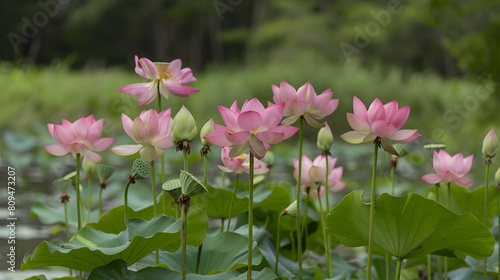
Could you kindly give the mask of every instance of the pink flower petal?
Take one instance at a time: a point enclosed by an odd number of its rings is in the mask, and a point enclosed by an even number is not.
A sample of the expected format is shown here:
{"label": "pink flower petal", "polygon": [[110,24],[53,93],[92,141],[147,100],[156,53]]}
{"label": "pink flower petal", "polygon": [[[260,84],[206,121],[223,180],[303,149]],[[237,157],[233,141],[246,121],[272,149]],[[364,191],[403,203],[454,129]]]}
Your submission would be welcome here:
{"label": "pink flower petal", "polygon": [[256,98],[253,98],[253,99],[245,101],[245,102],[242,106],[241,112],[252,111],[254,111],[262,115],[265,109],[261,102]]}
{"label": "pink flower petal", "polygon": [[263,120],[261,115],[257,112],[253,111],[245,111],[240,114],[237,119],[238,125],[242,130],[246,131],[250,131],[252,132],[257,130],[261,125]]}
{"label": "pink flower petal", "polygon": [[406,122],[409,116],[410,111],[410,107],[409,106],[405,106],[394,113],[389,121],[390,122],[394,125],[396,129],[400,129]]}
{"label": "pink flower petal", "polygon": [[124,130],[130,137],[136,141],[133,131],[133,121],[126,115],[122,113],[122,125],[124,129]]}
{"label": "pink flower petal", "polygon": [[86,132],[84,138],[90,142],[91,143],[92,143],[98,140],[102,133],[104,121],[104,119],[98,119],[100,120],[96,121],[86,129]]}
{"label": "pink flower petal", "polygon": [[420,137],[420,134],[416,133],[417,132],[416,128],[415,130],[398,130],[392,133],[388,138],[395,141],[402,143],[408,143]]}
{"label": "pink flower petal", "polygon": [[293,115],[291,116],[286,118],[281,122],[283,125],[287,125],[287,126],[292,124],[296,122],[299,119],[300,115]]}
{"label": "pink flower petal", "polygon": [[140,144],[150,143],[149,142],[149,135],[145,127],[145,125],[142,119],[138,117],[133,121],[132,132],[134,137],[133,138]]}
{"label": "pink flower petal", "polygon": [[223,106],[217,106],[218,110],[222,118],[224,123],[227,127],[229,129],[233,131],[239,131],[241,130],[238,124],[238,113],[231,109]]}
{"label": "pink flower petal", "polygon": [[262,123],[260,127],[261,127],[261,131],[264,130],[270,129],[270,128],[278,126],[283,116],[284,107],[284,103],[279,103],[281,104],[271,105],[263,111],[262,116],[261,114]]}
{"label": "pink flower petal", "polygon": [[367,122],[368,122],[368,118],[367,111],[366,107],[360,99],[355,96],[353,98],[353,113],[359,117],[363,119]]}
{"label": "pink flower petal", "polygon": [[156,79],[158,78],[158,74],[157,69],[153,62],[147,58],[140,58],[138,61],[136,57],[136,70],[135,68],[136,73],[145,78],[150,79]]}
{"label": "pink flower petal", "polygon": [[163,80],[163,82],[165,86],[168,90],[171,93],[177,96],[184,97],[186,97],[197,92],[199,92],[199,90],[179,83],[173,80],[167,79],[169,80]]}
{"label": "pink flower petal", "polygon": [[226,137],[226,128],[222,126],[216,124],[215,126],[215,130],[206,134],[204,137],[204,139],[216,146],[222,147],[226,146],[230,146],[233,145]]}
{"label": "pink flower petal", "polygon": [[378,121],[374,121],[371,126],[372,130],[373,133],[379,137],[387,137],[395,132],[395,128],[392,124],[387,122],[388,121],[380,120],[376,120]]}
{"label": "pink flower petal", "polygon": [[59,144],[64,145],[69,145],[73,143],[76,140],[72,132],[68,129],[60,125],[55,125],[53,129],[54,138]]}
{"label": "pink flower petal", "polygon": [[436,174],[425,174],[421,179],[427,183],[432,184],[436,184],[440,182],[441,182],[442,178]]}
{"label": "pink flower petal", "polygon": [[85,159],[95,163],[100,162],[102,158],[97,154],[89,150],[85,150],[83,157]]}
{"label": "pink flower petal", "polygon": [[139,97],[137,101],[140,106],[146,105],[152,102],[158,94],[158,90],[157,87],[158,81],[154,81],[153,83],[150,83],[149,87],[146,91],[139,95]]}
{"label": "pink flower petal", "polygon": [[384,120],[385,118],[385,112],[384,107],[381,101],[377,98],[371,104],[367,111],[368,118],[368,122],[371,124],[375,121],[380,120]]}
{"label": "pink flower petal", "polygon": [[182,66],[182,62],[181,59],[175,59],[169,63],[168,68],[169,69],[174,73],[175,73],[179,72]]}
{"label": "pink flower petal", "polygon": [[461,177],[463,178],[459,178],[454,182],[458,183],[456,184],[463,187],[468,187],[466,188],[473,186],[473,182],[469,179],[465,177]]}
{"label": "pink flower petal", "polygon": [[96,151],[103,151],[110,147],[115,141],[115,139],[113,138],[101,138],[103,139],[99,139],[93,143],[91,148]]}
{"label": "pink flower petal", "polygon": [[48,145],[50,146],[45,146],[44,149],[49,153],[55,156],[63,156],[67,154],[68,152],[68,150],[64,147],[60,145]]}
{"label": "pink flower petal", "polygon": [[266,132],[259,133],[255,135],[258,139],[265,143],[272,144],[277,144],[283,141],[285,136],[285,134],[284,133],[269,131],[264,131]]}
{"label": "pink flower petal", "polygon": [[266,148],[262,142],[254,136],[251,136],[249,139],[248,144],[249,142],[250,152],[258,159],[262,159],[265,155],[267,150],[266,149]]}
{"label": "pink flower petal", "polygon": [[173,146],[173,144],[172,139],[170,135],[168,135],[165,137],[160,139],[153,143],[152,144],[157,147],[161,149],[166,149]]}
{"label": "pink flower petal", "polygon": [[230,142],[233,144],[241,144],[246,142],[249,138],[251,134],[251,133],[247,131],[235,132],[230,132],[226,131],[225,138]]}
{"label": "pink flower petal", "polygon": [[340,137],[345,141],[352,144],[358,144],[363,143],[364,138],[368,135],[357,131],[350,131],[341,135]]}
{"label": "pink flower petal", "polygon": [[281,125],[280,126],[274,127],[268,130],[269,131],[271,132],[282,133],[284,136],[283,140],[285,140],[291,137],[300,130],[299,129],[299,128],[293,126]]}
{"label": "pink flower petal", "polygon": [[122,156],[126,156],[134,154],[140,151],[142,147],[142,145],[120,145],[118,146],[112,147],[110,151],[118,155]]}
{"label": "pink flower petal", "polygon": [[154,146],[150,145],[147,145],[149,146],[144,146],[142,150],[140,152],[140,157],[144,160],[148,162],[151,162],[155,160],[158,156],[162,154],[163,153],[159,154],[158,155],[157,150]]}
{"label": "pink flower petal", "polygon": [[370,126],[369,126],[368,122],[359,116],[351,113],[347,113],[346,115],[347,119],[348,122],[351,127],[352,128],[356,131],[368,133],[371,132]]}
{"label": "pink flower petal", "polygon": [[148,83],[136,83],[124,86],[119,88],[119,92],[120,91],[124,93],[136,95],[141,95],[146,93],[151,87],[153,83],[154,82],[150,82]]}

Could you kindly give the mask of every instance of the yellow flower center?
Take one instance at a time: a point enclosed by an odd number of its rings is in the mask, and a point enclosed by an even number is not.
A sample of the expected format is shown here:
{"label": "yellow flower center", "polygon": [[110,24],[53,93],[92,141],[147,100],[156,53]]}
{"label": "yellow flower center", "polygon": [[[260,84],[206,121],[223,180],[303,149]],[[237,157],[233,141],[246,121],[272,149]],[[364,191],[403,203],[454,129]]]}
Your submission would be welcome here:
{"label": "yellow flower center", "polygon": [[168,68],[169,64],[170,63],[159,62],[155,62],[154,65],[155,65],[159,75],[160,79],[175,79],[175,77],[170,69]]}

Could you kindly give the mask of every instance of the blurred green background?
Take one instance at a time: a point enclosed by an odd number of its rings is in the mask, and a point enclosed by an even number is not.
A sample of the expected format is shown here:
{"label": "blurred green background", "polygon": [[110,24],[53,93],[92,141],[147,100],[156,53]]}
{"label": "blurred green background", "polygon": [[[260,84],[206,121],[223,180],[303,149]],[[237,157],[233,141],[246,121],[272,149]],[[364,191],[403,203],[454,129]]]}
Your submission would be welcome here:
{"label": "blurred green background", "polygon": [[[52,143],[45,123],[59,123],[63,117],[71,121],[90,114],[106,119],[105,136],[123,135],[120,118],[121,112],[135,118],[145,108],[155,108],[156,102],[144,107],[137,106],[135,97],[118,92],[118,87],[143,80],[133,72],[135,54],[157,61],[169,61],[181,57],[184,67],[191,67],[199,81],[192,85],[202,91],[188,98],[173,97],[162,103],[176,112],[183,104],[189,108],[201,126],[211,117],[220,122],[216,106],[257,97],[263,102],[272,100],[271,85],[285,80],[297,87],[310,80],[318,93],[330,87],[340,102],[339,108],[327,120],[333,129],[338,147],[344,145],[338,136],[350,129],[344,113],[352,111],[352,98],[355,94],[368,105],[378,96],[384,103],[396,99],[401,106],[411,105],[411,113],[406,128],[418,128],[423,137],[410,147],[416,151],[413,162],[422,162],[423,145],[429,143],[445,143],[450,153],[476,154],[476,161],[480,160],[481,141],[490,128],[500,129],[498,109],[500,97],[500,3],[495,0],[484,0],[467,3],[443,0],[403,1],[253,0],[120,1],[116,0],[44,0],[36,1],[21,0],[1,2],[0,32],[5,37],[0,43],[0,128],[2,132],[0,155],[19,161],[23,153],[46,155],[41,146]],[[317,130],[309,129],[307,138],[314,143]],[[27,166],[39,164],[31,158],[21,161]],[[359,149],[370,152],[370,147],[346,146],[351,150]],[[339,163],[350,164],[345,157]]]}

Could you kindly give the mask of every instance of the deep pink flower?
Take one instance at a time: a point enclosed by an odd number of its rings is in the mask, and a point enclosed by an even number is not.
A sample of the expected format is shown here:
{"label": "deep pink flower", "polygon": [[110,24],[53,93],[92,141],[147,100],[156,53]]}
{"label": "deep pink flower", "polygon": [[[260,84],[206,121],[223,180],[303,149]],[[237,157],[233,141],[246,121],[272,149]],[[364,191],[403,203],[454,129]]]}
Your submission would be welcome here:
{"label": "deep pink flower", "polygon": [[116,154],[123,156],[131,155],[140,152],[140,157],[144,160],[149,162],[154,160],[163,154],[165,149],[174,145],[171,139],[171,110],[169,109],[165,110],[158,114],[156,110],[152,109],[144,111],[132,121],[129,117],[122,113],[122,124],[125,131],[137,144],[135,145],[121,145],[113,147],[111,151]]}
{"label": "deep pink flower", "polygon": [[387,151],[397,155],[390,141],[391,140],[402,143],[407,143],[415,140],[420,136],[415,129],[400,130],[409,117],[410,107],[406,106],[399,109],[398,102],[392,101],[384,105],[378,98],[374,100],[367,110],[364,104],[355,96],[353,98],[353,109],[354,113],[347,113],[347,118],[349,125],[355,130],[342,134],[341,138],[350,143],[355,144],[372,142],[379,136],[383,148]]}
{"label": "deep pink flower", "polygon": [[135,72],[139,75],[151,81],[146,83],[137,83],[124,86],[119,89],[122,92],[139,96],[138,101],[138,105],[145,105],[151,103],[158,94],[159,92],[164,98],[168,99],[168,94],[171,93],[177,96],[186,97],[199,91],[186,85],[189,83],[197,81],[189,67],[181,69],[182,63],[181,59],[176,59],[169,63],[154,63],[146,58],[139,58],[135,56],[136,67],[135,68]]}
{"label": "deep pink flower", "polygon": [[286,125],[293,124],[299,117],[303,116],[307,123],[310,125],[318,128],[324,126],[316,120],[322,119],[331,114],[335,111],[339,103],[338,99],[332,99],[333,93],[330,89],[325,90],[318,96],[309,81],[297,90],[285,81],[282,81],[279,87],[275,85],[272,85],[273,95],[273,102],[278,103],[285,102],[284,116],[288,117],[281,122]]}
{"label": "deep pink flower", "polygon": [[[317,156],[312,162],[308,157],[303,154],[302,159],[301,188],[304,194],[306,189],[309,188],[310,194],[317,197],[318,193],[317,191],[319,186],[324,189],[326,182],[326,174],[328,174],[328,186],[330,191],[337,192],[341,190],[345,187],[345,183],[341,181],[343,172],[343,167],[339,167],[335,168],[337,158],[328,157],[328,171],[326,168],[326,160],[324,155]],[[293,160],[294,170],[293,176],[296,180],[298,177],[298,159]],[[321,188],[318,196],[322,196]]]}
{"label": "deep pink flower", "polygon": [[279,124],[283,116],[284,103],[269,106],[266,109],[259,100],[255,98],[251,100],[246,100],[240,110],[237,106],[237,101],[234,102],[230,108],[222,106],[218,106],[219,111],[226,126],[215,125],[215,130],[205,135],[204,139],[219,147],[232,146],[229,156],[232,157],[245,153],[252,153],[257,159],[261,159],[265,155],[271,144],[277,144],[290,137],[298,131],[298,128]]}
{"label": "deep pink flower", "polygon": [[[249,173],[249,154],[241,154],[233,158],[229,157],[230,147],[223,147],[221,153],[221,159],[224,165],[225,166],[218,165],[219,169],[227,173],[233,172],[237,174],[241,174],[244,172]],[[260,160],[256,159],[254,162],[254,174],[266,174],[269,170],[266,163],[265,163]]]}
{"label": "deep pink flower", "polygon": [[44,147],[46,151],[55,156],[64,156],[69,152],[76,158],[76,154],[80,154],[84,161],[99,162],[102,158],[95,151],[99,152],[103,151],[113,144],[115,140],[114,138],[104,138],[98,139],[101,135],[103,127],[104,119],[95,120],[93,114],[85,118],[83,117],[72,123],[64,119],[62,120],[62,125],[56,124],[48,124],[48,129],[51,135],[58,143],[57,145],[50,145]]}
{"label": "deep pink flower", "polygon": [[440,182],[447,183],[454,182],[458,185],[464,187],[469,187],[473,185],[472,181],[469,179],[464,177],[471,169],[473,159],[473,155],[464,158],[461,153],[457,154],[452,157],[444,150],[440,150],[439,152],[434,151],[433,156],[433,167],[436,173],[427,174],[422,177],[422,180],[428,183],[432,184],[436,184]]}

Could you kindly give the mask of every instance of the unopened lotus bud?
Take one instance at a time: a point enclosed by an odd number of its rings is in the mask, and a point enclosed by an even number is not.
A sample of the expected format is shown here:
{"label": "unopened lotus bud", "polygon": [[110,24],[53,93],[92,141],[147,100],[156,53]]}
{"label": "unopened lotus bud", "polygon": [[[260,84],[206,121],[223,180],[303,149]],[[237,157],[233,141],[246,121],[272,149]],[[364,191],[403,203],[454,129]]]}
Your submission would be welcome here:
{"label": "unopened lotus bud", "polygon": [[202,143],[203,146],[207,146],[207,147],[211,146],[211,143],[207,141],[204,137],[207,134],[215,130],[215,124],[212,118],[207,123],[205,123],[200,132],[200,139]]}
{"label": "unopened lotus bud", "polygon": [[327,123],[325,121],[325,125],[319,130],[317,138],[317,147],[322,151],[329,151],[333,144],[333,135],[331,130]]}
{"label": "unopened lotus bud", "polygon": [[82,168],[84,172],[88,176],[92,175],[96,170],[96,164],[93,162],[89,160],[83,160]]}
{"label": "unopened lotus bud", "polygon": [[494,129],[491,129],[484,139],[483,142],[482,149],[482,153],[486,160],[488,164],[491,163],[491,158],[493,158],[496,154],[498,146],[498,139]]}
{"label": "unopened lotus bud", "polygon": [[196,123],[194,118],[190,112],[186,107],[182,106],[182,107],[173,119],[172,122],[172,134],[174,143],[177,143],[185,141],[192,142],[197,134],[197,130]]}
{"label": "unopened lotus bud", "polygon": [[285,210],[284,209],[282,213],[283,215],[287,214],[290,215],[294,217],[296,217],[297,213],[297,200],[294,200]]}

